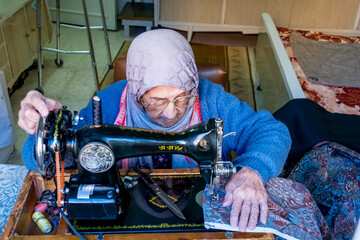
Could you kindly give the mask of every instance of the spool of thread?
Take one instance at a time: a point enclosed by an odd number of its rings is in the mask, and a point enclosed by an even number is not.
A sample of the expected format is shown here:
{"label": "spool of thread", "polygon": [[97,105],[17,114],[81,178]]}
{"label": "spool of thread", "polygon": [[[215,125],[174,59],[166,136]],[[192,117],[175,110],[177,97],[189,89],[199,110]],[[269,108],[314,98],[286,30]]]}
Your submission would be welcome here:
{"label": "spool of thread", "polygon": [[102,121],[102,116],[101,101],[99,97],[98,96],[94,96],[93,99],[93,126],[97,128],[101,127]]}
{"label": "spool of thread", "polygon": [[54,207],[47,207],[45,213],[49,215],[50,215],[50,222],[52,226],[57,227],[59,225],[60,219],[58,210],[53,208]]}
{"label": "spool of thread", "polygon": [[35,210],[39,211],[43,213],[45,213],[46,207],[47,209],[47,204],[45,203],[40,203],[35,206]]}
{"label": "spool of thread", "polygon": [[58,216],[52,216],[51,220],[50,221],[53,226],[56,227],[59,225],[60,221],[60,217]]}
{"label": "spool of thread", "polygon": [[40,230],[44,233],[49,233],[51,231],[52,227],[50,223],[45,217],[42,213],[42,212],[37,210],[33,213],[32,218],[35,223],[36,223]]}

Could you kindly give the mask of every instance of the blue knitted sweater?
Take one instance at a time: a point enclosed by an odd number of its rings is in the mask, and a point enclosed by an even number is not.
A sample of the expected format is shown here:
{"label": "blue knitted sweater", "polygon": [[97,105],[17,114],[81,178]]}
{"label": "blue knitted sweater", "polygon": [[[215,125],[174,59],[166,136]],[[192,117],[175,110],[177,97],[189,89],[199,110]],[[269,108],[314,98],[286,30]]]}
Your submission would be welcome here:
{"label": "blue knitted sweater", "polygon": [[[221,118],[224,122],[224,135],[231,132],[236,132],[236,136],[230,136],[223,139],[223,159],[227,161],[230,151],[234,151],[238,157],[232,163],[238,167],[247,167],[258,172],[265,184],[268,179],[275,177],[280,174],[284,165],[291,143],[290,135],[286,126],[280,122],[274,119],[270,113],[266,111],[255,112],[244,102],[240,101],[232,95],[225,92],[222,86],[213,83],[205,79],[200,79],[198,88],[200,107],[202,120],[206,121],[211,118]],[[124,80],[113,84],[107,88],[99,92],[98,95],[101,99],[102,103],[102,109],[103,123],[113,124],[118,114],[121,95],[128,81]],[[30,170],[38,170],[34,153],[34,135],[30,135],[24,145],[22,153],[24,164]],[[92,101],[88,106],[80,111],[80,116],[84,119],[79,122],[79,128],[92,122]],[[186,164],[184,164],[183,168],[187,168]]]}

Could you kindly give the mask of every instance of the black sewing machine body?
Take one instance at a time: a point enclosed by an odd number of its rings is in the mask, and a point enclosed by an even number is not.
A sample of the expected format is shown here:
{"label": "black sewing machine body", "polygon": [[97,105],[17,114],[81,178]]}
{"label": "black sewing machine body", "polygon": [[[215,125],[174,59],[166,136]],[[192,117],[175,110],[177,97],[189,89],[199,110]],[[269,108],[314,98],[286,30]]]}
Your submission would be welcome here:
{"label": "black sewing machine body", "polygon": [[[115,161],[110,168],[104,171],[99,169],[92,169],[88,166],[83,164],[78,164],[78,174],[72,176],[68,185],[69,191],[65,199],[66,206],[70,217],[74,219],[114,219],[129,207],[131,200],[120,178],[115,162],[122,159],[126,158],[166,153],[174,153],[186,155],[197,160],[200,164],[210,166],[214,156],[216,155],[216,130],[214,121],[211,121],[206,124],[199,125],[184,132],[178,134],[140,129],[136,129],[114,125],[104,124],[99,128],[88,125],[79,130],[74,132],[68,142],[74,144],[70,147],[78,161],[85,161],[86,157],[81,155],[81,150],[85,148],[98,148],[97,146],[103,147],[103,144],[110,147],[114,155]],[[203,148],[199,147],[199,141],[204,141],[209,142]],[[80,194],[88,196],[81,197]],[[93,194],[89,194],[90,190]]]}
{"label": "black sewing machine body", "polygon": [[222,174],[228,170],[232,171],[232,166],[221,161],[223,130],[223,123],[221,119],[212,119],[194,126],[180,133],[165,132],[107,124],[90,124],[78,130],[73,130],[73,121],[72,113],[65,109],[61,109],[57,116],[52,114],[45,119],[40,120],[36,141],[36,155],[40,172],[49,178],[53,177],[54,173],[48,173],[53,169],[55,152],[71,152],[78,164],[78,173],[71,175],[69,182],[65,183],[63,205],[67,210],[70,219],[77,220],[100,220],[115,219],[121,214],[127,211],[131,203],[131,198],[124,185],[117,168],[116,162],[126,158],[160,154],[181,154],[191,157],[199,163],[200,172],[206,182],[213,185],[218,175]]}

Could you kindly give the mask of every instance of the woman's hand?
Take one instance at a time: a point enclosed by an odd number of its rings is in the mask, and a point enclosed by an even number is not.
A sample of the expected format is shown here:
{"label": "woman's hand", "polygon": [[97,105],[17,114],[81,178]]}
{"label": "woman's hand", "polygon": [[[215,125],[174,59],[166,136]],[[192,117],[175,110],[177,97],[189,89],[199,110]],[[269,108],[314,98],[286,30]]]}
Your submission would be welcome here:
{"label": "woman's hand", "polygon": [[33,90],[29,91],[25,98],[21,102],[21,108],[19,112],[19,116],[18,125],[28,133],[33,135],[36,131],[40,116],[46,117],[50,111],[55,111],[59,110],[62,106],[58,101],[44,97],[40,92]]}
{"label": "woman's hand", "polygon": [[[226,187],[226,193],[225,200],[223,204],[224,208],[225,207],[232,205],[230,217],[230,224],[234,227],[239,226],[239,231],[244,232],[248,226],[249,229],[253,229],[256,227],[259,214],[260,212],[260,218],[261,222],[265,224],[267,220],[268,208],[267,204],[268,196],[266,191],[262,180],[257,172],[248,168],[244,167],[233,176],[229,182]],[[240,214],[240,220],[238,219]]]}

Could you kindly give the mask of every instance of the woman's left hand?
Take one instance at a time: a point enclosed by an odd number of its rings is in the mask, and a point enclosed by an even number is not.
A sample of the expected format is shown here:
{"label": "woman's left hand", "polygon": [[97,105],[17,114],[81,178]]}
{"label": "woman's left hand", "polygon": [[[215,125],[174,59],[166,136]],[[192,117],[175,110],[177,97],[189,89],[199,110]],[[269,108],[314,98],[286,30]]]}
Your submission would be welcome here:
{"label": "woman's left hand", "polygon": [[[262,180],[257,172],[248,168],[244,167],[234,175],[229,182],[226,187],[226,193],[225,200],[223,204],[224,208],[225,207],[232,205],[230,217],[230,224],[234,227],[239,226],[239,231],[244,232],[248,226],[249,229],[253,229],[256,227],[259,214],[260,212],[260,221],[265,224],[267,220],[268,208],[267,202],[268,196],[266,191]],[[238,219],[240,214],[240,220]]]}

